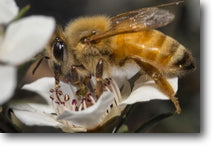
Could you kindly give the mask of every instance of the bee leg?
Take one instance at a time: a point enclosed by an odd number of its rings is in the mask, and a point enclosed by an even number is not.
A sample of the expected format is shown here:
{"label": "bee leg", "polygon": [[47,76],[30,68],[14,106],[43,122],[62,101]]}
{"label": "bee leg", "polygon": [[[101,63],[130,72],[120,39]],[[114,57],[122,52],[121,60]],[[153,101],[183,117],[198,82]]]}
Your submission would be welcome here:
{"label": "bee leg", "polygon": [[57,90],[60,86],[60,77],[59,73],[55,73],[55,77],[54,75],[55,81],[55,87]]}
{"label": "bee leg", "polygon": [[100,59],[96,66],[96,72],[95,77],[96,75],[96,80],[97,84],[96,82],[96,88],[95,93],[97,97],[98,98],[99,98],[103,91],[103,85],[102,81],[103,71],[103,59]]}
{"label": "bee leg", "polygon": [[164,94],[168,96],[173,103],[176,109],[176,113],[179,114],[181,113],[181,107],[180,107],[178,99],[175,97],[175,93],[172,87],[167,80],[162,74],[159,70],[150,64],[145,62],[141,59],[137,57],[131,57],[131,59],[132,59],[139,65],[141,69],[145,71],[155,82],[158,87]]}
{"label": "bee leg", "polygon": [[81,96],[85,96],[87,94],[88,90],[88,89],[85,83],[81,82],[79,76],[76,66],[72,66],[71,71],[71,83],[77,86],[78,88],[77,92],[76,90],[76,95]]}
{"label": "bee leg", "polygon": [[60,81],[61,71],[61,67],[59,65],[55,64],[54,65],[54,73],[55,83],[55,87],[56,89],[60,87]]}

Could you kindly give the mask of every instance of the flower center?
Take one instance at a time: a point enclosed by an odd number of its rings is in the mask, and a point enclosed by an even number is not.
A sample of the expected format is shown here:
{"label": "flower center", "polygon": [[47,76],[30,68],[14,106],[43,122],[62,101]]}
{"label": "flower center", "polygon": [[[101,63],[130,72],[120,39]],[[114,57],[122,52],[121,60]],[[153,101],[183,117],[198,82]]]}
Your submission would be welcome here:
{"label": "flower center", "polygon": [[[62,113],[65,109],[68,109],[72,111],[80,111],[84,110],[93,105],[97,102],[99,98],[96,97],[95,92],[92,92],[88,91],[86,95],[86,96],[73,95],[76,93],[71,93],[76,91],[71,87],[67,88],[66,89],[65,84],[59,84],[61,85],[57,87],[53,89],[53,88],[49,90],[50,94],[50,99],[51,99],[53,103],[53,107],[55,108],[56,112],[58,115]],[[121,97],[120,91],[115,81],[110,78],[107,78],[103,80],[103,89],[104,91],[108,91],[114,94],[115,98],[115,101],[111,104],[110,108],[119,104]],[[71,84],[66,84],[66,85],[70,85]]]}

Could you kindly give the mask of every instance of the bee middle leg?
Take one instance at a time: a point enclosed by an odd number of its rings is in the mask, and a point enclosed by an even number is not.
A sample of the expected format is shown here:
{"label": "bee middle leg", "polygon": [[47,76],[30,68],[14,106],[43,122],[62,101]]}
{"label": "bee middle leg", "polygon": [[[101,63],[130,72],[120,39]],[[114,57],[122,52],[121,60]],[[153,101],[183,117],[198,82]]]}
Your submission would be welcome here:
{"label": "bee middle leg", "polygon": [[148,63],[143,61],[141,58],[135,57],[130,57],[130,59],[134,60],[140,67],[143,70],[153,79],[155,83],[158,87],[164,94],[168,96],[173,103],[176,109],[176,113],[179,114],[181,113],[181,107],[180,107],[178,99],[175,97],[175,93],[172,87],[167,80],[157,68],[152,65]]}
{"label": "bee middle leg", "polygon": [[103,72],[103,59],[99,59],[99,61],[96,66],[96,74],[95,72],[96,80],[96,88],[95,93],[97,97],[98,98],[99,98],[103,91],[103,84],[102,80]]}

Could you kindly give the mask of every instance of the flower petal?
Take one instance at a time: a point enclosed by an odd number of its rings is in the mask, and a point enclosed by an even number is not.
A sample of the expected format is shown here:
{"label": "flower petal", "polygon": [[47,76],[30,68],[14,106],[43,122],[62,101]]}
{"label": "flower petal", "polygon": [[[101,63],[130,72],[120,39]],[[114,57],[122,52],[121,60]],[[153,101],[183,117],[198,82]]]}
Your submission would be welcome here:
{"label": "flower petal", "polygon": [[50,17],[40,16],[30,16],[17,21],[9,25],[9,26],[6,31],[4,41],[3,39],[2,45],[0,51],[0,60],[9,63],[16,65],[20,64],[28,60],[41,51],[45,46],[49,40],[53,32],[55,27],[55,23],[54,19]]}
{"label": "flower petal", "polygon": [[[168,100],[169,98],[159,90],[154,82],[154,81],[151,80],[146,82],[142,81],[142,79],[146,79],[144,77],[140,77],[135,83],[134,89],[131,94],[127,99],[120,103],[121,104],[134,104],[132,103],[147,101],[155,99]],[[174,78],[169,78],[168,81],[173,88],[175,92],[177,92],[178,86],[178,78],[176,77]]]}
{"label": "flower petal", "polygon": [[[55,80],[54,77],[45,77],[40,79],[39,79],[29,84],[24,85],[22,89],[23,89],[35,92],[42,96],[47,102],[47,103],[52,104],[52,102],[50,98],[50,94],[49,90],[54,88],[55,84]],[[69,95],[69,96],[73,98],[75,93],[74,94],[73,89],[75,92],[76,88],[71,85],[65,83],[60,81],[60,85],[63,89],[64,93]]]}
{"label": "flower petal", "polygon": [[10,22],[11,20],[15,18],[18,13],[19,10],[14,0],[0,0],[0,24],[6,24]]}
{"label": "flower petal", "polygon": [[25,103],[27,104],[20,104],[12,105],[11,108],[12,108],[14,113],[19,120],[20,120],[25,124],[29,126],[37,125],[40,126],[49,126],[58,127],[63,126],[63,125],[55,119],[57,118],[53,116],[55,115],[51,115],[51,113],[52,109],[47,105],[33,104],[29,104]]}
{"label": "flower petal", "polygon": [[16,86],[16,68],[12,66],[10,66],[0,65],[0,83],[1,81],[0,90],[1,93],[0,98],[0,104],[2,104],[6,102],[13,94],[14,90]]}
{"label": "flower petal", "polygon": [[82,111],[77,112],[73,111],[67,110],[61,114],[58,118],[58,120],[67,120],[71,122],[72,124],[90,129],[95,128],[97,125],[98,127],[99,122],[101,119],[101,118],[107,110],[108,107],[113,103],[114,99],[114,97],[112,93],[108,92],[104,92],[99,99],[97,103],[90,107]]}
{"label": "flower petal", "polygon": [[51,101],[49,97],[50,97],[50,91],[49,93],[50,88],[53,88],[55,83],[55,79],[52,77],[45,77],[40,79],[39,79],[29,84],[25,84],[22,89],[27,90],[38,93],[40,95],[47,101],[47,103],[51,104]]}
{"label": "flower petal", "polygon": [[126,81],[133,77],[138,71],[139,73],[140,68],[136,65],[132,63],[126,63],[122,68],[116,67],[114,67],[112,68],[111,77],[112,78],[115,80],[119,87],[120,88],[124,83]]}

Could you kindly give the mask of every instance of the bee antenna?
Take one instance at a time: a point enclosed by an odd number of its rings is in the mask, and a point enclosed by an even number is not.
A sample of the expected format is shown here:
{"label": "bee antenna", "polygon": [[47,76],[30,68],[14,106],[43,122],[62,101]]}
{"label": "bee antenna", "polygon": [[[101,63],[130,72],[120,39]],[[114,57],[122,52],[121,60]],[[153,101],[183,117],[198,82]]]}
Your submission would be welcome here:
{"label": "bee antenna", "polygon": [[32,72],[33,76],[34,75],[36,71],[44,59],[48,59],[50,58],[46,56],[42,56],[44,57],[41,57],[39,61],[37,63]]}
{"label": "bee antenna", "polygon": [[181,0],[181,1],[172,2],[164,4],[159,5],[156,7],[165,7],[174,5],[178,5],[185,2],[183,1],[185,0]]}

